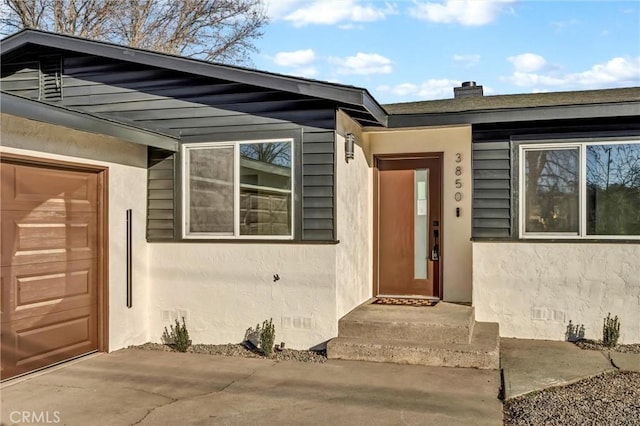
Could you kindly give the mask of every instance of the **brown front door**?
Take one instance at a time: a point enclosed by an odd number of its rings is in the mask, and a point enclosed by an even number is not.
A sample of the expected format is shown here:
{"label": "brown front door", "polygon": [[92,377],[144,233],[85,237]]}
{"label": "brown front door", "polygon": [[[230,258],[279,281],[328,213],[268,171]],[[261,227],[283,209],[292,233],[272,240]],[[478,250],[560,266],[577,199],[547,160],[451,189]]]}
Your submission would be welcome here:
{"label": "brown front door", "polygon": [[99,203],[98,174],[94,173],[3,162],[0,166],[1,182],[1,289],[0,296],[1,318],[1,379],[7,378],[93,351],[98,350],[98,327]]}
{"label": "brown front door", "polygon": [[440,289],[442,238],[441,205],[441,155],[435,154],[405,158],[395,158],[377,157],[376,162],[376,225],[377,235],[375,248],[376,264],[377,295],[426,296],[440,297]]}

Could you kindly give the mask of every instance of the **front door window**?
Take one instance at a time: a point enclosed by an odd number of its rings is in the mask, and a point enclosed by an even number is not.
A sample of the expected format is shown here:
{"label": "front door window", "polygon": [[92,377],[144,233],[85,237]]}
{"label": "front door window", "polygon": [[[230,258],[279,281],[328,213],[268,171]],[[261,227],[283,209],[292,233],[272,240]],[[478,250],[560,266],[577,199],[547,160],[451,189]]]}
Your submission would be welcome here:
{"label": "front door window", "polygon": [[429,220],[428,211],[428,169],[416,169],[414,172],[415,179],[414,198],[415,211],[414,222],[414,262],[415,270],[414,279],[427,279],[428,269],[427,261],[429,241],[429,236],[427,226]]}

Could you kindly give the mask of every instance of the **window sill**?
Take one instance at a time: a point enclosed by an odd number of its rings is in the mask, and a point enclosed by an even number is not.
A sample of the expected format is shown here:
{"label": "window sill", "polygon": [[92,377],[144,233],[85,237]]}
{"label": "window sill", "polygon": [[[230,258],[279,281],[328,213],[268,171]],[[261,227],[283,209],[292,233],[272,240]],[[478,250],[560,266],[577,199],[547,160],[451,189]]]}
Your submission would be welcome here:
{"label": "window sill", "polygon": [[472,238],[471,241],[478,243],[502,243],[527,243],[538,244],[542,243],[567,244],[640,244],[640,238],[625,238],[623,239],[619,238],[611,239],[601,238],[597,239],[581,238],[500,238]]}
{"label": "window sill", "polygon": [[205,239],[201,238],[197,239],[151,239],[147,238],[147,243],[176,243],[187,244],[191,243],[198,244],[260,244],[264,245],[269,244],[312,245],[335,245],[340,243],[340,240],[293,240],[289,239],[285,240],[281,239]]}

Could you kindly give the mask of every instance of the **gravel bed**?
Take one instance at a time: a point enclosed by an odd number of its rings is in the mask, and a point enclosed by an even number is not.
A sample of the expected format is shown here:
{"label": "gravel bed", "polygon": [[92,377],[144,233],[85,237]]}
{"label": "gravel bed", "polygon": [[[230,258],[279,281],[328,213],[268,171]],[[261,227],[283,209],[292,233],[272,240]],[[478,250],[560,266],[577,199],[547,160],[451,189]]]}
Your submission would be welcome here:
{"label": "gravel bed", "polygon": [[[204,344],[194,344],[188,348],[187,353],[193,353],[226,356],[237,356],[249,358],[266,358],[263,355],[250,350],[241,344],[224,344],[220,345]],[[325,351],[295,350],[286,348],[281,350],[275,350],[270,358],[276,360],[293,360],[302,362],[323,363],[327,360]],[[145,350],[153,350],[174,352],[176,350],[170,345],[155,343],[144,343],[146,344],[130,347]]]}
{"label": "gravel bed", "polygon": [[579,340],[574,343],[582,349],[589,350],[609,351],[610,350],[615,352],[628,353],[640,354],[640,344],[620,344],[613,347],[609,348],[601,343],[600,341],[588,340]]}
{"label": "gravel bed", "polygon": [[562,426],[581,425],[640,425],[640,373],[616,371],[602,374],[592,378],[585,379],[570,385],[548,389],[509,400],[504,403],[504,425],[513,426],[536,425]]}

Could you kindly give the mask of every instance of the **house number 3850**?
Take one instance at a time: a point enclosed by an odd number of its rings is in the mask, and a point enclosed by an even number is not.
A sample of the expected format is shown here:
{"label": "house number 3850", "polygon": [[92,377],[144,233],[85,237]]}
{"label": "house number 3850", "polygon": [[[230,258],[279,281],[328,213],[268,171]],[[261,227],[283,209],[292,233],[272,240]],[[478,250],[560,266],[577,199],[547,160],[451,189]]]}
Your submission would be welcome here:
{"label": "house number 3850", "polygon": [[456,167],[455,168],[455,174],[457,177],[455,180],[455,186],[457,190],[454,195],[455,201],[460,202],[462,199],[462,193],[460,190],[463,186],[461,177],[458,177],[462,175],[462,168],[460,164],[462,161],[462,153],[456,153],[455,156]]}

